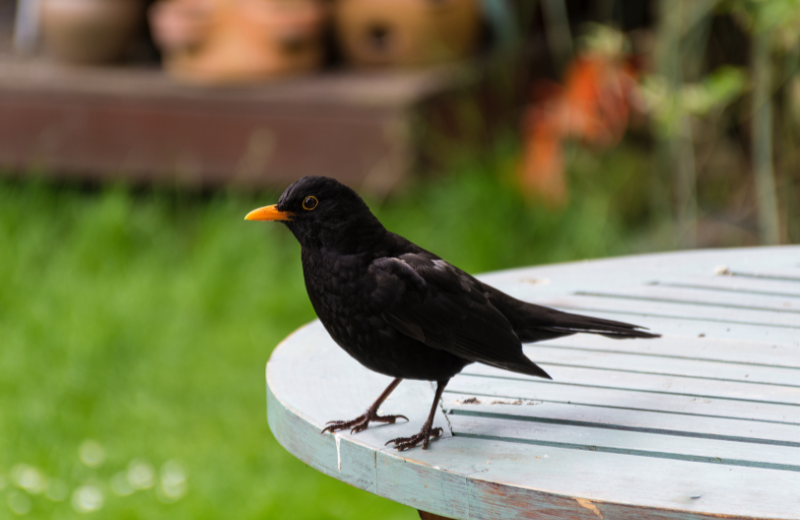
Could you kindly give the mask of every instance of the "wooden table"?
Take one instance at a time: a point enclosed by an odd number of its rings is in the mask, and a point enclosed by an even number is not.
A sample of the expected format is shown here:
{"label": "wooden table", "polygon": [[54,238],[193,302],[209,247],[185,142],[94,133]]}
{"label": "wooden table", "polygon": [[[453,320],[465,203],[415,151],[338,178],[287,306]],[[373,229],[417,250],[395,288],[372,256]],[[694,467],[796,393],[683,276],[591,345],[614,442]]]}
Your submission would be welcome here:
{"label": "wooden table", "polygon": [[446,432],[425,451],[417,449],[399,453],[383,445],[387,440],[419,431],[435,391],[429,382],[404,381],[381,408],[386,413],[408,415],[410,423],[372,426],[362,433],[319,434],[327,420],[352,418],[362,413],[391,380],[366,370],[337,347],[317,321],[287,337],[267,364],[268,421],[278,441],[299,459],[325,473],[357,487],[436,515],[461,519],[658,519],[743,518],[800,519],[800,246],[668,253],[538,267],[484,275],[480,278],[521,299],[581,313],[636,323],[663,334],[662,339],[617,341],[601,337],[579,335],[525,346],[525,353],[553,375],[553,382],[471,364],[449,383],[434,423]]}
{"label": "wooden table", "polygon": [[207,87],[184,85],[171,80],[159,70],[105,67],[67,67],[45,62],[17,60],[0,55],[0,175],[23,173],[94,180],[125,179],[133,182],[203,186],[283,187],[303,176],[324,173],[373,194],[384,195],[413,171],[446,171],[451,165],[446,158],[464,155],[441,152],[446,145],[484,157],[496,142],[515,128],[522,100],[527,94],[524,68],[509,65],[508,58],[500,57],[416,71],[339,71],[239,87]]}

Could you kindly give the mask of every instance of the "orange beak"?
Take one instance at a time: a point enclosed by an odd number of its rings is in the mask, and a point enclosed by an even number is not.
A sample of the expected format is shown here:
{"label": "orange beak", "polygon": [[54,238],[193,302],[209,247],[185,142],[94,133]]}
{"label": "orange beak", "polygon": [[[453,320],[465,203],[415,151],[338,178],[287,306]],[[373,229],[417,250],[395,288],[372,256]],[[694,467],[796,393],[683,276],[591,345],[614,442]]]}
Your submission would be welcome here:
{"label": "orange beak", "polygon": [[277,205],[272,205],[270,206],[263,207],[252,211],[246,215],[245,220],[264,221],[287,221],[292,220],[293,214],[289,212],[283,212],[277,209]]}

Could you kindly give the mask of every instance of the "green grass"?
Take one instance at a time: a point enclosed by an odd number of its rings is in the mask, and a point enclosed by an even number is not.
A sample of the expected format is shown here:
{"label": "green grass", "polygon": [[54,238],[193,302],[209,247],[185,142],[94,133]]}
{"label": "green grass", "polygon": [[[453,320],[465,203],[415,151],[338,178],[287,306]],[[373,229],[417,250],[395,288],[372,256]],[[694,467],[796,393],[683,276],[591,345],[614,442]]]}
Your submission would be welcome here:
{"label": "green grass", "polygon": [[[306,467],[277,444],[266,423],[264,368],[273,347],[292,330],[315,318],[302,283],[298,244],[283,226],[243,222],[246,211],[275,200],[276,194],[246,195],[227,192],[203,197],[175,191],[135,191],[122,187],[93,190],[35,181],[0,181],[0,519],[11,516],[10,507],[32,518],[78,518],[71,497],[78,486],[91,485],[103,492],[103,506],[94,516],[119,519],[288,518],[413,519],[416,511],[348,486]],[[571,205],[560,213],[527,204],[509,184],[485,173],[471,171],[414,185],[374,209],[387,226],[472,272],[625,253],[672,246],[659,232],[637,194],[645,191],[644,158],[628,152],[597,159],[587,155],[577,158]],[[135,461],[155,470],[155,485],[121,497],[110,483]],[[170,460],[186,470],[186,495],[166,501],[157,473]],[[89,439],[100,444],[106,460],[92,468],[79,458],[79,447]],[[53,501],[37,475],[44,476],[51,495],[66,490],[66,498]]]}

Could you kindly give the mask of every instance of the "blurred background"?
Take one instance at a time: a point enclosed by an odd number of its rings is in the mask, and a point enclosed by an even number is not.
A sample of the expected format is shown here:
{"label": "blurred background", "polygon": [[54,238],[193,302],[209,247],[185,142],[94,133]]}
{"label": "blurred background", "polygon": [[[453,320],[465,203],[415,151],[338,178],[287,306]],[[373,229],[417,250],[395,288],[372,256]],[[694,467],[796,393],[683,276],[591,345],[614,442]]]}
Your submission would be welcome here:
{"label": "blurred background", "polygon": [[0,518],[238,518],[416,518],[416,511],[340,483],[305,466],[276,444],[266,423],[264,368],[272,350],[287,334],[315,317],[303,287],[298,245],[284,227],[243,222],[250,209],[272,203],[290,182],[309,173],[334,176],[358,189],[388,227],[473,273],[553,262],[676,249],[795,243],[800,239],[800,74],[800,0],[0,0]]}

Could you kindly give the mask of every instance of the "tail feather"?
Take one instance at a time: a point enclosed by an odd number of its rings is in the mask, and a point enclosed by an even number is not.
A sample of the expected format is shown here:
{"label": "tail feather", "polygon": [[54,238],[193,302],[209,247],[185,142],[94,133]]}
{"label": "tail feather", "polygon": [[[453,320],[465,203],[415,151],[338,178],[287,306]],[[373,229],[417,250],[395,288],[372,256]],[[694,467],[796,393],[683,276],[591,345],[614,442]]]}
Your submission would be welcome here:
{"label": "tail feather", "polygon": [[485,364],[510,371],[544,378],[552,380],[551,376],[539,366],[528,358],[521,354],[519,361],[511,362],[506,361],[495,363],[482,362]]}
{"label": "tail feather", "polygon": [[508,319],[519,339],[524,343],[541,341],[578,333],[586,333],[597,334],[616,339],[641,338],[657,338],[661,335],[648,332],[646,328],[628,323],[569,313],[543,306],[521,301],[506,294],[493,287],[482,284],[482,288],[492,304]]}
{"label": "tail feather", "polygon": [[541,328],[554,332],[562,332],[567,334],[578,333],[590,333],[602,335],[614,339],[645,338],[655,338],[660,337],[660,334],[646,332],[646,328],[631,324],[610,320],[568,313],[559,313],[556,320],[551,324]]}

